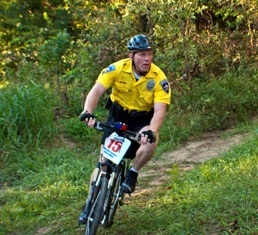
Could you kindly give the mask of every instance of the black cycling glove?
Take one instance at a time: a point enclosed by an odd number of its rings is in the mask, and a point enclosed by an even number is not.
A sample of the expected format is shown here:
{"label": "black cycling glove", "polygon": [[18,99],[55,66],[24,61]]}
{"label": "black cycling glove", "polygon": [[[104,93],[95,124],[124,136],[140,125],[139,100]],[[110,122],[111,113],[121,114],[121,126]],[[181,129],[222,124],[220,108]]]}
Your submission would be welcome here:
{"label": "black cycling glove", "polygon": [[79,117],[80,121],[85,121],[86,117],[88,119],[93,118],[91,119],[96,119],[96,115],[95,117],[94,115],[87,112],[88,111],[83,111],[80,115]]}
{"label": "black cycling glove", "polygon": [[143,133],[141,134],[146,135],[148,136],[148,142],[151,143],[155,143],[156,139],[156,137],[155,133],[150,130],[146,131],[141,132]]}

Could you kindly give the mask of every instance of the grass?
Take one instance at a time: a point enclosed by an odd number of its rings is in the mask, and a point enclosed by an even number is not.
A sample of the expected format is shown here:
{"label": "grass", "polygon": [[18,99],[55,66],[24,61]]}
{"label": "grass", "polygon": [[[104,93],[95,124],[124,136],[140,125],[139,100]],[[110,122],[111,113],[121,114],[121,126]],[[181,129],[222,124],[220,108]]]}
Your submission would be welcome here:
{"label": "grass", "polygon": [[[256,127],[249,128],[250,138],[243,144],[221,155],[220,157],[200,165],[188,172],[182,172],[177,168],[171,169],[170,175],[171,179],[169,183],[164,185],[153,194],[149,195],[141,195],[133,200],[128,200],[127,204],[119,208],[114,225],[108,230],[101,229],[99,235],[139,235],[154,235],[217,234],[258,234],[258,196],[257,192],[258,184],[258,135]],[[17,171],[19,178],[10,185],[2,185],[0,196],[1,207],[0,214],[0,235],[15,234],[23,235],[36,234],[67,234],[71,235],[82,234],[83,227],[78,227],[77,219],[86,195],[89,178],[96,161],[96,153],[89,153],[86,157],[83,149],[58,148],[51,151],[38,151],[36,156],[26,156],[27,153],[21,153],[21,160],[17,164],[7,167],[1,174],[8,173],[8,171]]]}
{"label": "grass", "polygon": [[[0,142],[1,150],[8,152],[11,150],[28,148],[30,146],[36,147],[41,143],[46,143],[45,139],[50,139],[56,132],[56,126],[53,121],[54,107],[57,103],[53,93],[46,90],[44,86],[30,80],[28,83],[21,84],[11,83],[7,86],[2,88],[0,94]],[[47,100],[48,105],[45,104]],[[0,164],[2,164],[1,160]]]}
{"label": "grass", "polygon": [[[14,182],[13,186],[8,186],[2,187],[0,198],[2,207],[0,214],[1,219],[0,226],[2,234],[10,234],[19,231],[19,234],[34,234],[36,229],[46,225],[58,224],[65,218],[69,220],[70,214],[72,209],[76,215],[85,197],[86,185],[85,179],[89,183],[89,177],[96,159],[88,155],[90,161],[85,164],[85,157],[82,152],[65,149],[58,149],[51,152],[39,152],[36,158],[28,160],[28,156],[20,156],[23,157],[16,169],[21,179]],[[72,204],[74,208],[69,208]]]}
{"label": "grass", "polygon": [[242,145],[230,151],[225,153],[218,158],[205,163],[186,173],[180,178],[177,177],[178,171],[171,172],[171,179],[170,184],[166,185],[152,197],[148,195],[144,195],[132,204],[121,208],[118,219],[124,223],[116,223],[110,232],[103,231],[101,234],[107,234],[111,235],[120,234],[147,234],[165,234],[165,235],[178,234],[258,234],[258,197],[257,193],[258,183],[257,179],[258,173],[258,135],[256,134]]}

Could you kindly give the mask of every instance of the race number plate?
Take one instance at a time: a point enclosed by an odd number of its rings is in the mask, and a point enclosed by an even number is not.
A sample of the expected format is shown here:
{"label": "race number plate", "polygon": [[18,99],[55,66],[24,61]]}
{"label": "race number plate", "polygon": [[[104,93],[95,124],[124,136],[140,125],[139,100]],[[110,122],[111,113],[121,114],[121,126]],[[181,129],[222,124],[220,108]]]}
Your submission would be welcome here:
{"label": "race number plate", "polygon": [[103,155],[106,159],[107,158],[113,162],[118,165],[122,159],[129,147],[131,143],[131,141],[130,140],[120,136],[116,133],[114,132],[107,138],[106,138],[103,149]]}

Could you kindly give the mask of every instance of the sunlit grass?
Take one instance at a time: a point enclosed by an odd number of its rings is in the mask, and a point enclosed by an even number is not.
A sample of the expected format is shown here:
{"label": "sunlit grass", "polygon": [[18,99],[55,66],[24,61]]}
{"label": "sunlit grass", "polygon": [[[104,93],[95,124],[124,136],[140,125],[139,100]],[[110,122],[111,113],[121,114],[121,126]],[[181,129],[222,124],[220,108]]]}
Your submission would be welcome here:
{"label": "sunlit grass", "polygon": [[[79,212],[84,202],[88,188],[88,184],[91,171],[96,162],[96,156],[85,156],[83,152],[66,149],[58,149],[52,152],[46,151],[37,153],[37,157],[24,157],[19,163],[14,166],[20,176],[20,180],[14,182],[12,187],[4,186],[0,192],[1,211],[0,209],[0,231],[4,231],[4,234],[11,234],[12,232],[19,231],[19,234],[34,234],[36,229],[49,224],[55,224],[60,220],[69,219],[71,212],[75,217]],[[76,224],[76,217],[69,221]]]}
{"label": "sunlit grass", "polygon": [[[162,189],[156,192],[154,196],[148,197],[143,200],[137,200],[136,202],[121,208],[118,214],[117,222],[109,232],[104,230],[99,234],[107,234],[111,235],[120,234],[163,234],[167,235],[196,234],[258,234],[258,196],[257,192],[258,184],[257,178],[258,174],[258,136],[256,135],[242,145],[224,154],[220,157],[205,163],[188,172],[181,172],[177,166],[173,167],[170,173],[171,177],[170,184],[164,185]],[[120,232],[125,230],[131,232]]]}
{"label": "sunlit grass", "polygon": [[[171,221],[175,221],[182,226],[181,230],[182,234],[211,234],[216,227],[216,234],[227,234],[236,230],[242,234],[250,234],[249,232],[258,231],[258,196],[256,191],[258,187],[258,181],[256,180],[258,175],[258,149],[257,142],[258,138],[256,137],[245,144],[225,154],[220,158],[204,164],[192,171],[188,173],[179,181],[175,183],[171,182],[170,189],[160,200],[167,208],[171,208],[174,212]],[[169,229],[170,234],[177,234],[177,228],[171,225]]]}
{"label": "sunlit grass", "polygon": [[[258,234],[258,196],[257,192],[258,184],[257,178],[258,174],[258,135],[254,132],[251,138],[243,144],[225,153],[218,158],[202,164],[190,171],[184,172],[175,164],[169,173],[171,179],[169,183],[163,186],[153,194],[146,196],[142,195],[136,200],[119,208],[114,224],[110,230],[100,229],[100,235],[114,235],[118,234],[125,235],[147,235],[216,234]],[[51,152],[47,151],[40,152],[30,162],[25,157],[18,168],[28,169],[20,173],[20,179],[11,187],[3,187],[0,196],[1,207],[0,214],[0,234],[10,234],[17,233],[22,235],[35,234],[38,229],[45,229],[46,234],[81,234],[83,227],[78,227],[77,219],[87,194],[90,173],[96,162],[96,155],[84,156],[84,151],[62,148]]]}

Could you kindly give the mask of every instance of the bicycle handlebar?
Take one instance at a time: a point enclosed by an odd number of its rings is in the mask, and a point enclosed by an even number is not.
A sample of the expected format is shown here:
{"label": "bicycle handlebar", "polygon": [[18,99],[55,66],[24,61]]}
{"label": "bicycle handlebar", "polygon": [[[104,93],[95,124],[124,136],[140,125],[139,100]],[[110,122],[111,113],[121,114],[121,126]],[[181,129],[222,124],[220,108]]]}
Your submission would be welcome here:
{"label": "bicycle handlebar", "polygon": [[[94,126],[97,129],[101,131],[102,131],[105,129],[112,129],[120,132],[119,133],[119,134],[127,138],[138,141],[141,139],[141,134],[127,130],[127,125],[121,122],[118,122],[114,124],[108,123],[96,122]],[[149,143],[153,143],[156,142],[156,137],[155,133],[150,130],[146,131],[143,131],[143,134],[148,136],[148,141]],[[96,116],[95,116],[91,114],[86,111],[83,111],[79,117],[80,121],[84,121],[87,119],[96,119]]]}
{"label": "bicycle handlebar", "polygon": [[117,122],[113,124],[111,123],[107,123],[99,122],[99,121],[94,124],[94,128],[100,131],[110,130],[118,131],[120,132],[118,133],[124,137],[128,138],[132,140],[139,141],[141,139],[141,135],[140,133],[127,130],[127,125],[121,122]]}

